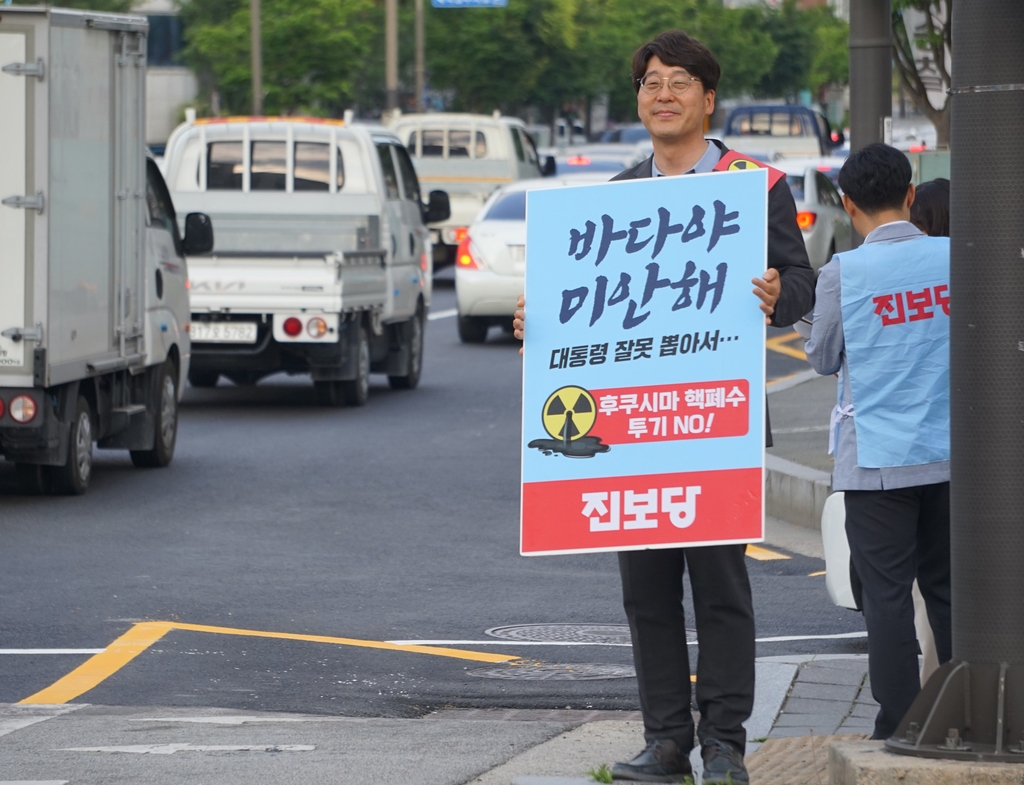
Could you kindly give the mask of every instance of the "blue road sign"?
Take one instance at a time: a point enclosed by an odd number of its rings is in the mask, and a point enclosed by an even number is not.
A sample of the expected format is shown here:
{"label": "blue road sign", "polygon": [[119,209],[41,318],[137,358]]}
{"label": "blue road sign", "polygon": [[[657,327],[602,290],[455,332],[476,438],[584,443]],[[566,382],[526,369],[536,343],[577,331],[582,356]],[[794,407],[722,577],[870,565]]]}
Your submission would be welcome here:
{"label": "blue road sign", "polygon": [[484,7],[504,7],[508,5],[508,0],[432,0],[432,6],[438,8]]}

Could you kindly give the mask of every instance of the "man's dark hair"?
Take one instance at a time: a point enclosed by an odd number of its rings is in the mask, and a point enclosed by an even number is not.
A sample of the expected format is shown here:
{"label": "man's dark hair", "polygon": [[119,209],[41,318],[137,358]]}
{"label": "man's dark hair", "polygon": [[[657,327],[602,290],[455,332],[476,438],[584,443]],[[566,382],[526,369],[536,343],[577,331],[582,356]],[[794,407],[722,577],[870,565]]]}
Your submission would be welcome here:
{"label": "man's dark hair", "polygon": [[922,184],[916,190],[915,200],[911,207],[911,222],[921,230],[930,236],[937,237],[949,237],[949,229],[950,181],[944,178],[939,178]]}
{"label": "man's dark hair", "polygon": [[667,65],[685,68],[689,74],[699,79],[705,91],[716,90],[721,74],[721,68],[713,53],[703,44],[680,30],[668,30],[641,46],[634,54],[632,62],[632,74],[634,89],[639,93],[639,84],[647,69],[648,62],[654,55]]}
{"label": "man's dark hair", "polygon": [[887,209],[897,209],[902,206],[912,179],[912,170],[906,155],[890,146],[875,142],[850,155],[840,170],[838,180],[840,188],[865,213],[874,214]]}

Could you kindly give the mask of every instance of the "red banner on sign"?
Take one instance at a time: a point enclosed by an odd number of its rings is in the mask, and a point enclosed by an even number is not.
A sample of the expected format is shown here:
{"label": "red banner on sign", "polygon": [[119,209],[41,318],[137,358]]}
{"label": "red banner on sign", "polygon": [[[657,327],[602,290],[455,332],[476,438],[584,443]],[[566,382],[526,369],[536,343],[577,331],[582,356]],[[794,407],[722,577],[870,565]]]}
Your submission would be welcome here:
{"label": "red banner on sign", "polygon": [[588,435],[602,438],[602,442],[609,445],[705,438],[744,436],[749,429],[749,385],[747,380],[720,380],[706,382],[590,390],[597,404],[598,416]]}
{"label": "red banner on sign", "polygon": [[698,542],[704,545],[763,539],[762,516],[763,477],[761,468],[712,471],[528,483],[523,484],[523,522],[521,554],[534,554],[618,550],[681,546]]}

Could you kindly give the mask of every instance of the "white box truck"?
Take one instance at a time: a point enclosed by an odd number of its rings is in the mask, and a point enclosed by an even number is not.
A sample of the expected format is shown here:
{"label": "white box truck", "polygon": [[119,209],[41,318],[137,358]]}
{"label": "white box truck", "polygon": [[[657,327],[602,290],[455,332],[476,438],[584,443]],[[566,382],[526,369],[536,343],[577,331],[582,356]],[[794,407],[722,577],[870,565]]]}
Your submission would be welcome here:
{"label": "white box truck", "polygon": [[147,157],[144,143],[146,20],[140,17],[45,8],[1,6],[0,11],[0,247],[0,452],[37,489],[57,493],[83,493],[90,480],[94,442],[101,448],[128,449],[136,466],[165,466],[172,460],[177,432],[177,409],[190,358],[186,252],[202,252],[213,245],[212,225],[206,215],[189,215],[184,239],[180,236],[171,199],[156,164]]}

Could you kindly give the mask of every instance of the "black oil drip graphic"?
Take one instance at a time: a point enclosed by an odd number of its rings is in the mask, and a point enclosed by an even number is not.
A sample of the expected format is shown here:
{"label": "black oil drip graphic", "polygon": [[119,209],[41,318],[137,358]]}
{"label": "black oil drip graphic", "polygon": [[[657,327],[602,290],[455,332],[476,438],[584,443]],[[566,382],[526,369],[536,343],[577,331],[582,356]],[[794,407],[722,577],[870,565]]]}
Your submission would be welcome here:
{"label": "black oil drip graphic", "polygon": [[546,455],[558,454],[576,458],[587,458],[610,451],[610,446],[601,443],[600,437],[592,437],[587,435],[594,425],[597,417],[596,404],[588,391],[580,387],[568,386],[555,391],[545,402],[542,417],[544,428],[552,438],[546,439],[536,439],[528,443],[528,447],[538,449]]}

